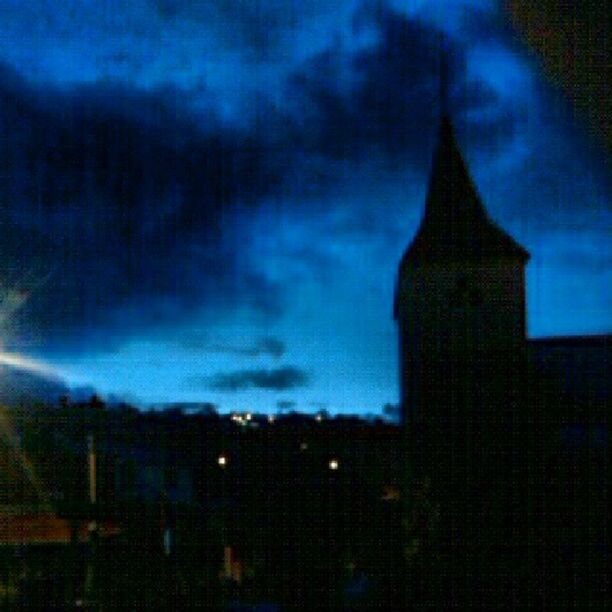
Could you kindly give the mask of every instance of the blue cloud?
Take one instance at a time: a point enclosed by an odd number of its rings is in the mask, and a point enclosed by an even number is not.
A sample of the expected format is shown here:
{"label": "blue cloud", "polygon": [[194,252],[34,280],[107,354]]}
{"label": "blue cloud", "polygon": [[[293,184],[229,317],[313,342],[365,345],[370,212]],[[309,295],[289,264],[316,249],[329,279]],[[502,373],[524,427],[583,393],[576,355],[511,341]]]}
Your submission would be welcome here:
{"label": "blue cloud", "polygon": [[310,378],[306,372],[294,367],[283,367],[269,370],[263,369],[241,370],[218,374],[210,378],[204,379],[200,382],[206,383],[209,388],[216,391],[231,392],[242,391],[250,389],[264,389],[278,391],[293,389],[305,386],[309,383]]}

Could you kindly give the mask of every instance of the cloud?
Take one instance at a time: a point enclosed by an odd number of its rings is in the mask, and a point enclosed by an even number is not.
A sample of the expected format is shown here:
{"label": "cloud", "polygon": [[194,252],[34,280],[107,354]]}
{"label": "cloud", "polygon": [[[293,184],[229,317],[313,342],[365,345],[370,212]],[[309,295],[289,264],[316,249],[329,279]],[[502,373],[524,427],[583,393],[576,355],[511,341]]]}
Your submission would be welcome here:
{"label": "cloud", "polygon": [[257,356],[262,354],[266,354],[274,357],[279,358],[284,354],[286,349],[284,343],[276,338],[269,337],[267,338],[263,338],[252,347],[248,349],[249,356]]}
{"label": "cloud", "polygon": [[503,4],[510,15],[513,24],[522,35],[531,49],[538,53],[546,71],[566,88],[568,96],[578,109],[586,113],[592,124],[593,135],[598,138],[605,139],[608,149],[612,147],[612,98],[609,93],[609,83],[612,76],[612,69],[609,60],[607,28],[608,18],[606,4],[595,0],[583,0],[573,6],[571,12],[566,12],[559,3],[549,0],[534,3],[523,0],[504,0]]}
{"label": "cloud", "polygon": [[31,343],[66,351],[109,348],[121,337],[186,316],[206,303],[211,312],[235,300],[259,312],[270,313],[279,306],[274,287],[236,250],[226,218],[238,204],[248,207],[272,190],[282,172],[265,140],[225,126],[211,116],[202,124],[188,110],[177,111],[168,92],[144,93],[88,88],[69,95],[49,91],[44,105],[38,93],[6,70],[0,76],[0,109],[4,124],[0,150],[4,163],[4,175],[0,183],[0,197],[5,204],[0,212],[4,238],[0,246],[3,278],[17,278],[28,292],[43,276],[51,279],[42,287],[38,287],[22,310],[22,336],[30,330]]}
{"label": "cloud", "polygon": [[254,388],[281,391],[306,386],[309,382],[309,375],[304,371],[294,367],[284,367],[275,369],[262,369],[242,370],[226,373],[221,373],[206,379],[209,388],[218,391],[235,392]]}
{"label": "cloud", "polygon": [[271,337],[263,337],[250,344],[244,345],[239,345],[228,342],[218,341],[214,341],[205,336],[203,337],[197,334],[192,334],[187,337],[180,339],[179,344],[184,348],[192,351],[225,354],[240,357],[251,357],[270,356],[275,358],[279,358],[283,356],[286,350],[285,344],[277,338]]}
{"label": "cloud", "polygon": [[[265,319],[280,315],[287,304],[282,275],[271,275],[251,252],[243,236],[254,209],[267,201],[280,199],[293,208],[314,188],[322,199],[338,183],[337,164],[352,164],[373,158],[391,164],[404,163],[421,171],[427,166],[431,138],[435,131],[439,35],[435,29],[383,6],[378,11],[360,10],[355,15],[352,36],[371,29],[377,33],[366,46],[346,46],[336,40],[293,70],[284,90],[273,96],[253,99],[255,120],[239,127],[222,118],[223,100],[204,88],[195,107],[190,92],[171,84],[146,91],[101,82],[64,91],[26,83],[9,69],[0,70],[0,155],[4,161],[0,185],[0,223],[4,231],[0,247],[1,275],[15,281],[30,297],[13,319],[10,340],[18,350],[71,353],[111,350],[138,334],[151,336],[197,315],[212,324],[235,309],[245,309]],[[451,42],[457,77],[454,94],[458,116],[470,125],[470,137],[491,144],[511,135],[515,116],[508,112],[491,113],[485,123],[477,112],[498,107],[497,97],[485,84],[465,79],[465,54],[458,42]],[[208,347],[221,352],[282,355],[282,347],[270,343],[252,347]],[[158,5],[168,18],[183,13],[185,3],[163,2]]]}
{"label": "cloud", "polygon": [[277,404],[277,409],[280,411],[289,411],[295,408],[297,404],[296,401],[290,400],[278,400],[276,406]]}
{"label": "cloud", "polygon": [[[306,30],[311,40],[303,40],[307,44],[316,44],[332,21],[338,22],[360,4],[360,0],[338,0],[332,4],[324,0],[309,0],[305,2],[298,0],[217,0],[211,3],[207,0],[153,0],[159,15],[171,25],[180,21],[194,24],[205,29],[223,46],[230,49],[240,49],[245,54],[250,54],[259,60],[276,61],[291,55],[299,43],[294,39]],[[284,53],[274,53],[280,50]]]}
{"label": "cloud", "polygon": [[[346,52],[341,42],[336,42],[310,60],[292,75],[290,82],[297,113],[301,115],[304,128],[302,144],[307,149],[334,158],[362,159],[367,155],[375,154],[392,161],[400,159],[423,171],[429,164],[428,150],[439,118],[439,88],[441,32],[431,26],[380,5],[378,10],[363,9],[355,14],[354,30],[374,27],[379,34],[377,43],[351,53]],[[466,68],[466,50],[458,40],[447,37],[446,44],[452,78],[450,93],[452,111],[459,124],[469,128],[472,141],[481,146],[494,146],[512,137],[517,111],[504,107],[496,92],[482,81],[469,77]]]}

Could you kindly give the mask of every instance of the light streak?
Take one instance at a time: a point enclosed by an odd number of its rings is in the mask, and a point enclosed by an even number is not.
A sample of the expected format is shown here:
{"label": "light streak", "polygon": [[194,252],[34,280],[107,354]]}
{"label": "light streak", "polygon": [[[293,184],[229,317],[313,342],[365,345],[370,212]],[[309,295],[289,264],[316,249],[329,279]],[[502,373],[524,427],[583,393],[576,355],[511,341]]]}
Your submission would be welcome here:
{"label": "light streak", "polygon": [[51,366],[41,361],[15,353],[0,351],[0,365],[5,365],[49,377],[59,379],[60,377],[57,371]]}

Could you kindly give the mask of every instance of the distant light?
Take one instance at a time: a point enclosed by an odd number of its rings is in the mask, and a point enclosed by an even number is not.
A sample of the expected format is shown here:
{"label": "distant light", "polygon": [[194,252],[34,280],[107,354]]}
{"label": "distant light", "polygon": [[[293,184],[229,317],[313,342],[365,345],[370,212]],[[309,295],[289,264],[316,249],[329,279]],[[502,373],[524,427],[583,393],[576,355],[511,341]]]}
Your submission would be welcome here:
{"label": "distant light", "polygon": [[227,457],[224,455],[220,455],[218,458],[218,465],[221,467],[225,467],[227,464]]}
{"label": "distant light", "polygon": [[321,414],[317,414],[316,416],[316,420],[317,422],[321,422],[323,419],[322,415]]}
{"label": "distant light", "polygon": [[397,501],[401,499],[400,491],[398,487],[394,485],[385,485],[382,492],[381,499],[384,501]]}
{"label": "distant light", "polygon": [[252,414],[249,412],[248,411],[245,415],[245,420],[247,421],[251,421],[252,417]]}
{"label": "distant light", "polygon": [[300,450],[304,451],[308,449],[308,443],[304,442],[303,441],[300,445]]}
{"label": "distant light", "polygon": [[270,423],[274,423],[275,421],[276,420],[274,415],[269,415],[268,418],[268,422]]}
{"label": "distant light", "polygon": [[339,461],[336,459],[331,459],[329,462],[329,469],[334,471],[339,469]]}

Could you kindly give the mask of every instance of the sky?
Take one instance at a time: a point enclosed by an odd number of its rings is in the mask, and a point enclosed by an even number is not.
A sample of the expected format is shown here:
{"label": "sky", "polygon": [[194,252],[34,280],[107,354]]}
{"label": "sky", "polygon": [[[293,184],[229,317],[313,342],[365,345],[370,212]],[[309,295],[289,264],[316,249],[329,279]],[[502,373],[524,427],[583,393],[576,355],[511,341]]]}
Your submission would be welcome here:
{"label": "sky", "polygon": [[144,406],[173,402],[213,402],[223,411],[327,410],[332,413],[381,413],[384,405],[398,402],[397,341],[391,305],[398,260],[418,227],[439,117],[438,80],[442,39],[450,60],[450,108],[462,148],[489,214],[532,253],[527,272],[529,336],[610,333],[612,317],[611,182],[605,141],[571,101],[566,90],[547,75],[545,62],[520,38],[506,10],[493,0],[335,0],[62,0],[6,0],[0,8],[0,364]]}

